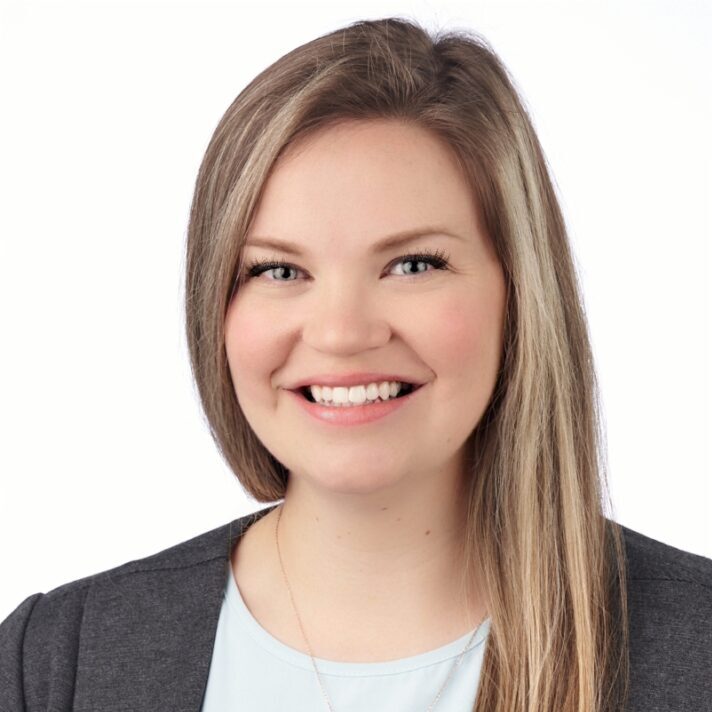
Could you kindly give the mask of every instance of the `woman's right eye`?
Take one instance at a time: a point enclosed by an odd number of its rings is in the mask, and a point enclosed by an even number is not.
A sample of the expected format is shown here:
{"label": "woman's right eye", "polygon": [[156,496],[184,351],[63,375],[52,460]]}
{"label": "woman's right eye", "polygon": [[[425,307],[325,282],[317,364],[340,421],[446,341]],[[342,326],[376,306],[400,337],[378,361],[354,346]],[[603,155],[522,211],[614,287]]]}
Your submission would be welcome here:
{"label": "woman's right eye", "polygon": [[[244,272],[246,280],[252,279],[269,270],[286,269],[290,269],[299,271],[295,266],[285,262],[277,261],[270,259],[258,258],[249,262]],[[278,279],[268,281],[283,281]],[[285,281],[295,281],[293,280],[284,280]]]}

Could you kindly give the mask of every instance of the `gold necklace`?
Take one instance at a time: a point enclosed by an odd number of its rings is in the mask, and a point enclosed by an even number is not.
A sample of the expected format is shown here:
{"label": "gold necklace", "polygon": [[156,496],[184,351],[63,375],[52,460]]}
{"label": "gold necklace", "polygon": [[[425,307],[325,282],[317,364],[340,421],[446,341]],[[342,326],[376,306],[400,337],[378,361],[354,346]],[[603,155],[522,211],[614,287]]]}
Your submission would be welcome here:
{"label": "gold necklace", "polygon": [[[275,538],[279,560],[285,582],[289,593],[290,599],[300,627],[320,687],[329,711],[334,712],[332,705],[324,687],[321,677],[316,664],[315,660],[293,597],[292,591],[287,578],[282,559],[278,536],[278,532],[282,511],[283,505],[280,504],[275,529]],[[468,641],[465,647],[454,662],[446,679],[437,694],[435,698],[426,711],[431,712],[437,703],[456,669],[460,664],[464,655],[469,648],[484,620],[484,618],[477,627]]]}

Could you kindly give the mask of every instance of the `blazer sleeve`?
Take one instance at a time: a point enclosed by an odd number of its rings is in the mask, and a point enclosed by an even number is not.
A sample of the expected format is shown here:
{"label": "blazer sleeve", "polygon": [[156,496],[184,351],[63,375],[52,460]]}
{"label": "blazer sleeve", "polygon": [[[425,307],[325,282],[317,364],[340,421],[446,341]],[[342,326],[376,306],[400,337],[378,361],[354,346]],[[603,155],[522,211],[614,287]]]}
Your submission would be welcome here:
{"label": "blazer sleeve", "polygon": [[0,712],[25,712],[23,652],[26,630],[35,605],[45,594],[37,593],[25,599],[5,620],[0,623]]}

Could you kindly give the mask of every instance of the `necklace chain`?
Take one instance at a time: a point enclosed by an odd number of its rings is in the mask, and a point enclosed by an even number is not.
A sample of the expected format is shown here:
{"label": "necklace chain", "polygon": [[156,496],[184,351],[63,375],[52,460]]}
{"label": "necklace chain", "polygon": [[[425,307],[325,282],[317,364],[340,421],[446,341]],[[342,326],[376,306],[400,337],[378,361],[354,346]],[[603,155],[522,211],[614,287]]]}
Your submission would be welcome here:
{"label": "necklace chain", "polygon": [[[308,651],[323,697],[330,712],[335,712],[326,691],[314,657],[300,617],[295,603],[293,594],[287,578],[280,550],[278,532],[282,511],[283,505],[280,504],[275,529],[275,538],[279,560],[283,576],[298,623]],[[484,620],[484,618],[473,632],[465,647],[454,662],[446,679],[440,688],[435,698],[428,708],[426,712],[431,712],[437,703],[455,671],[459,666],[465,653],[467,652]]]}

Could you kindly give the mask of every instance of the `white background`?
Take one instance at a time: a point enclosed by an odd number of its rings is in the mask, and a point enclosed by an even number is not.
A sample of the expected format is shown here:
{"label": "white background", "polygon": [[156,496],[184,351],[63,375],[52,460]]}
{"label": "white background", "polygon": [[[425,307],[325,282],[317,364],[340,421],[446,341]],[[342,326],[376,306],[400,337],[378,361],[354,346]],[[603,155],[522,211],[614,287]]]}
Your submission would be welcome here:
{"label": "white background", "polygon": [[469,27],[484,34],[509,67],[530,109],[558,188],[582,279],[606,414],[614,520],[669,544],[712,558],[712,460],[710,456],[710,186],[709,3],[699,2],[375,2],[210,3],[187,2],[3,3],[0,15],[0,325],[0,482],[1,620],[27,596],[161,550],[264,506],[248,499],[214,447],[198,405],[189,370],[182,309],[185,230],[195,177],[208,140],[228,104],[258,72],[299,44],[354,20],[395,15],[411,16],[431,28]]}

